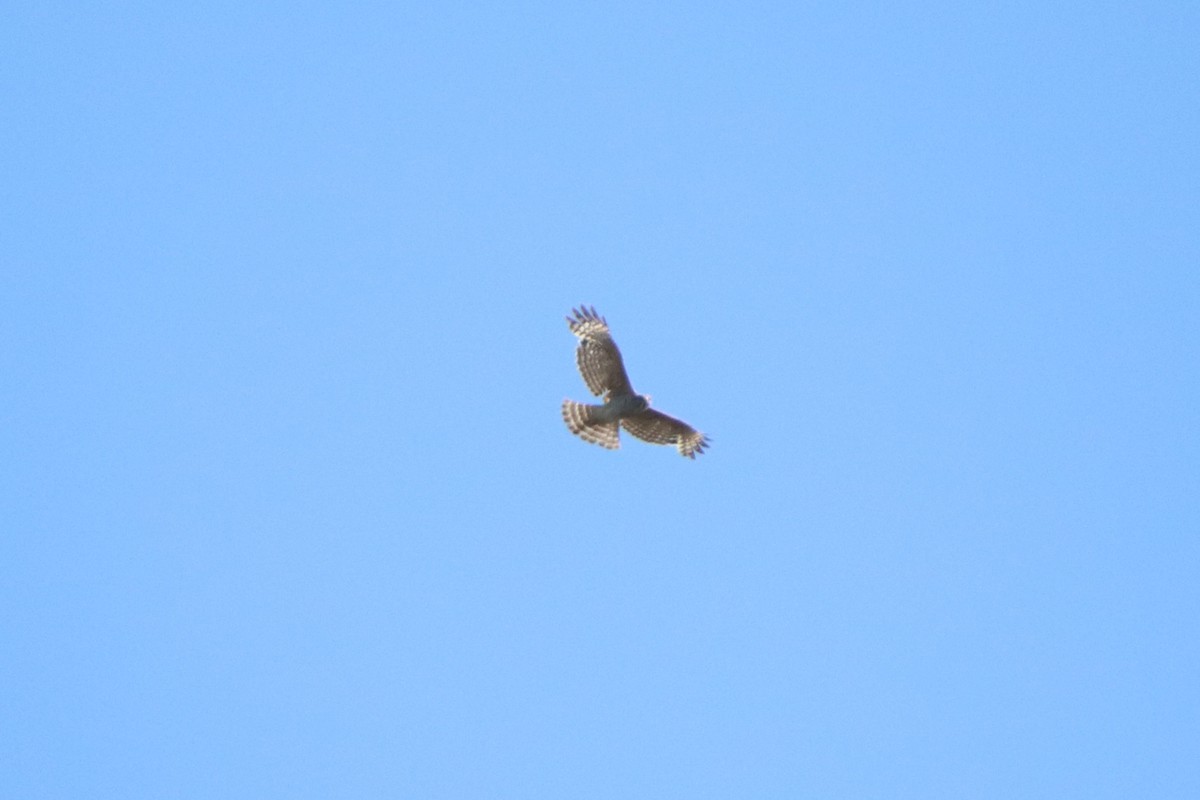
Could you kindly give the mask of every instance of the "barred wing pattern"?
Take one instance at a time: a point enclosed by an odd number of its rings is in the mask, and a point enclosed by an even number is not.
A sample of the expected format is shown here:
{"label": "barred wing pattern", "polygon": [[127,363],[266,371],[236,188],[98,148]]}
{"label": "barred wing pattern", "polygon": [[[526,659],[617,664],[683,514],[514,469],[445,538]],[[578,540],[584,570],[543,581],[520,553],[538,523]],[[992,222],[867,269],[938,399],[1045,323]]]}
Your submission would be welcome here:
{"label": "barred wing pattern", "polygon": [[604,395],[604,405],[588,405],[565,399],[562,405],[563,420],[570,431],[585,441],[613,450],[620,448],[619,431],[622,426],[634,437],[653,444],[675,445],[681,455],[693,459],[710,445],[710,439],[686,423],[648,407],[650,398],[634,393],[623,364],[620,352],[612,337],[606,320],[592,307],[582,306],[566,318],[571,331],[579,340],[576,355],[577,367],[589,389],[595,396]]}
{"label": "barred wing pattern", "polygon": [[597,313],[594,308],[581,307],[581,309],[573,309],[574,317],[566,317],[571,330],[579,339],[576,357],[578,368],[590,391],[596,396],[605,395],[606,400],[616,396],[631,394],[632,388],[624,367],[620,352],[610,333],[606,320]]}
{"label": "barred wing pattern", "polygon": [[621,425],[632,435],[644,441],[655,444],[676,445],[681,455],[693,459],[699,454],[703,454],[710,443],[708,437],[681,421],[654,409],[647,409],[636,414],[621,419]]}

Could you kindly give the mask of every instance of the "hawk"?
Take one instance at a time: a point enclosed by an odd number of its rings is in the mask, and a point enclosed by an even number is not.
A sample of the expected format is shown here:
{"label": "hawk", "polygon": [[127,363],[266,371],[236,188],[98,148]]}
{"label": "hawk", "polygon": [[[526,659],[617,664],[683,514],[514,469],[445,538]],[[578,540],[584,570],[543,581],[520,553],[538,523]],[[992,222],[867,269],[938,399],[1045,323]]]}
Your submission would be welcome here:
{"label": "hawk", "polygon": [[624,367],[619,349],[611,336],[607,322],[594,308],[582,307],[566,318],[570,330],[579,340],[576,356],[578,368],[589,390],[595,395],[604,397],[604,405],[590,405],[563,399],[562,416],[569,430],[584,440],[614,450],[619,448],[619,427],[623,426],[628,433],[649,443],[676,446],[681,455],[693,459],[710,445],[708,437],[681,421],[649,407],[650,397],[634,393]]}

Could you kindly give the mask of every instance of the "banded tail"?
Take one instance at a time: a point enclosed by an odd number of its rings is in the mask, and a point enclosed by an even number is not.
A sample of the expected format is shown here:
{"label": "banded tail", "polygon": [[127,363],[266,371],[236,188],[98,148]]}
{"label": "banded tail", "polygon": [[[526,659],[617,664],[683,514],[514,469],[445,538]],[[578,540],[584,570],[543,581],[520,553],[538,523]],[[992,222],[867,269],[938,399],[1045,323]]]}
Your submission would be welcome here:
{"label": "banded tail", "polygon": [[563,420],[570,431],[585,441],[612,450],[619,449],[619,419],[604,420],[599,413],[604,407],[596,405],[588,405],[565,399],[562,405]]}

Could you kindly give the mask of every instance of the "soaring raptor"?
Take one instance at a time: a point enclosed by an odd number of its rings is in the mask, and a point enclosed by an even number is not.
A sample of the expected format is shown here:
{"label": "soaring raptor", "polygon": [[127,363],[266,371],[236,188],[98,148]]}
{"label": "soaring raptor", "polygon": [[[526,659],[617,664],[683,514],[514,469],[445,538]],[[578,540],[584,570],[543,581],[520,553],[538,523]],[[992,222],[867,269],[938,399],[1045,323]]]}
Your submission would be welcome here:
{"label": "soaring raptor", "polygon": [[571,331],[579,340],[576,356],[578,368],[589,390],[595,395],[604,397],[603,405],[584,404],[565,399],[562,405],[562,416],[569,430],[586,441],[611,449],[619,448],[619,427],[623,426],[631,435],[650,443],[676,446],[681,455],[693,459],[710,445],[708,437],[681,421],[649,407],[650,397],[634,393],[624,367],[620,352],[610,333],[607,321],[592,308],[572,309],[574,316],[566,318]]}

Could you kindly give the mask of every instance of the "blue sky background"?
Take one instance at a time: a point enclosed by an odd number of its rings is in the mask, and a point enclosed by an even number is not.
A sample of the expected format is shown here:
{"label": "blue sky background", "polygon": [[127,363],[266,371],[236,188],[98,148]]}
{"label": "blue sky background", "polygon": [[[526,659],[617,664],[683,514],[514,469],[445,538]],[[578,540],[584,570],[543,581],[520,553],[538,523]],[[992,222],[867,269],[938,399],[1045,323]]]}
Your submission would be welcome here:
{"label": "blue sky background", "polygon": [[[0,795],[7,797],[913,797],[1200,797],[1200,14],[1194,2],[735,4],[201,4],[10,4],[0,15],[0,449]],[[637,389],[715,439],[696,463],[633,440],[612,454],[569,436],[558,414],[563,397],[586,398],[563,315],[584,301],[608,316]]]}

